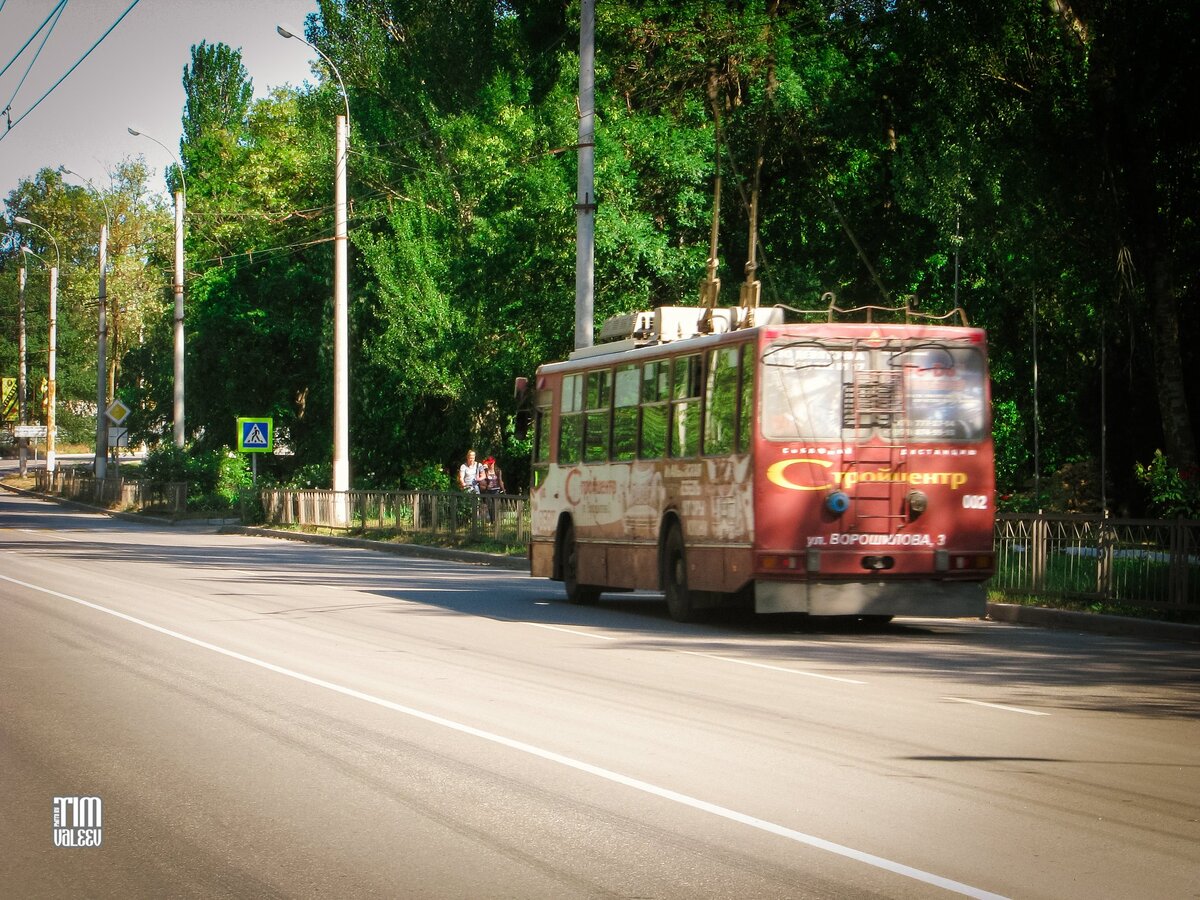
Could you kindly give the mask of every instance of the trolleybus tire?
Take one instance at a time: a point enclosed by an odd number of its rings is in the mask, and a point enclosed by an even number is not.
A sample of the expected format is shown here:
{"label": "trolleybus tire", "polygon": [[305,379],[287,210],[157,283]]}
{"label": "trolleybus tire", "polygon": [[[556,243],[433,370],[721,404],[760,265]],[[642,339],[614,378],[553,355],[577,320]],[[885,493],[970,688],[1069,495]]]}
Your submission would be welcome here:
{"label": "trolleybus tire", "polygon": [[663,586],[669,613],[674,620],[680,622],[695,622],[702,616],[694,598],[688,587],[686,561],[683,540],[678,526],[672,526],[664,543],[663,556]]}
{"label": "trolleybus tire", "polygon": [[578,579],[578,546],[575,540],[573,525],[567,524],[562,533],[559,545],[562,575],[567,599],[569,603],[580,605],[591,605],[598,601],[601,591],[598,586],[579,584]]}

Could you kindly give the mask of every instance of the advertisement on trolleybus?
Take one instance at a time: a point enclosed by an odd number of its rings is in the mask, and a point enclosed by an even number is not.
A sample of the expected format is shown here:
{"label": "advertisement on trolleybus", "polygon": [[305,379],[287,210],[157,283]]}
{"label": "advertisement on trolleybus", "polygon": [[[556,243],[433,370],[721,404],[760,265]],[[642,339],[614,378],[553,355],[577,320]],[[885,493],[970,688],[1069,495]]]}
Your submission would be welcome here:
{"label": "advertisement on trolleybus", "polygon": [[698,328],[703,310],[677,307],[635,314],[632,337],[575,352],[569,360],[540,366],[529,399],[533,414],[531,573],[563,581],[570,602],[594,603],[604,591],[662,590],[673,618],[690,621],[711,606],[741,603],[759,612],[864,617],[884,621],[894,616],[979,616],[986,610],[985,580],[993,573],[994,468],[985,334],[981,329],[932,321],[784,323],[781,309],[730,309]]}

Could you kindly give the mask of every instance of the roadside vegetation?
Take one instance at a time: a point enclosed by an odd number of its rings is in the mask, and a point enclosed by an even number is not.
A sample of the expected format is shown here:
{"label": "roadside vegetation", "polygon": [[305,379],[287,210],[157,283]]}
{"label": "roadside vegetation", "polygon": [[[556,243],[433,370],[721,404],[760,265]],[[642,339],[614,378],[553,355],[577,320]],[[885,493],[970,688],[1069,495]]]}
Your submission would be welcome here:
{"label": "roadside vegetation", "polygon": [[[989,333],[1000,508],[1128,513],[1195,516],[1200,328],[1194,212],[1200,205],[1200,162],[1190,85],[1198,83],[1197,4],[1167,2],[1011,3],[688,2],[614,0],[596,5],[596,318],[661,305],[695,304],[707,261],[715,174],[723,176],[717,263],[724,305],[735,303],[748,255],[748,205],[758,185],[758,270],[763,303],[811,309],[831,290],[843,306],[914,301],[923,312],[947,312],[957,303]],[[501,459],[510,489],[527,486],[528,446],[514,435],[512,381],[573,348],[579,9],[556,0],[465,0],[451,4],[320,1],[304,35],[339,67],[349,98],[351,469],[355,488],[422,488],[450,472],[470,446]],[[197,36],[183,72],[181,171],[170,166],[163,184],[138,156],[117,163],[102,190],[113,217],[109,248],[109,390],[131,407],[131,439],[169,445],[172,413],[172,223],[167,192],[186,186],[187,461],[175,460],[206,504],[225,504],[245,475],[226,460],[237,416],[272,416],[284,456],[262,455],[259,478],[328,488],[332,443],[332,207],[334,116],[344,108],[336,78],[319,62],[311,82],[256,98],[239,50]],[[94,421],[98,197],[64,175],[71,160],[50,159],[6,198],[7,218],[26,216],[54,234],[60,247],[59,386],[61,440],[86,440]],[[18,240],[44,256],[53,252],[42,231],[15,225],[0,241],[0,374],[15,373]],[[30,346],[45,346],[47,272],[31,262],[27,287]]]}

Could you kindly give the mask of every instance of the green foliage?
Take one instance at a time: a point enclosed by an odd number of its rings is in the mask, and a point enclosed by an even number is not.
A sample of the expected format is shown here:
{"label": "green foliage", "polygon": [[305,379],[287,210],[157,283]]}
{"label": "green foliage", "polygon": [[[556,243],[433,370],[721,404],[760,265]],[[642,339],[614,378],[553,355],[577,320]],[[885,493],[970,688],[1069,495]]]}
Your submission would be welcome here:
{"label": "green foliage", "polygon": [[[999,492],[1033,504],[1034,433],[1046,486],[1078,460],[1107,458],[1115,506],[1137,506],[1142,495],[1133,465],[1160,446],[1181,470],[1195,463],[1193,393],[1200,353],[1194,209],[1200,208],[1200,144],[1193,139],[1190,85],[1196,81],[1195,4],[987,4],[611,1],[597,8],[595,317],[663,304],[695,303],[707,260],[715,174],[723,176],[717,259],[723,304],[733,303],[748,260],[750,194],[758,183],[757,270],[765,302],[808,308],[828,289],[847,306],[913,294],[926,312],[964,306],[989,337]],[[576,6],[552,0],[456,0],[447,4],[320,0],[305,32],[344,76],[349,103],[351,466],[356,487],[430,482],[472,445],[501,457],[510,489],[524,487],[527,448],[512,440],[512,381],[573,348],[577,112]],[[332,270],[333,116],[344,109],[339,85],[322,61],[317,82],[254,101],[239,51],[200,42],[185,72],[183,164],[187,182],[187,428],[202,451],[228,443],[238,415],[272,415],[278,440],[293,451],[293,481],[327,488],[332,442]],[[144,177],[127,167],[106,196],[115,207],[110,322],[117,334],[112,379],[133,410],[133,434],[153,443],[169,433],[173,385],[168,210],[145,196]],[[8,208],[52,227],[65,251],[59,388],[82,429],[94,385],[97,199],[48,168],[15,191]],[[12,253],[0,249],[0,323],[14,310]],[[0,366],[15,361],[11,327],[0,328]]]}
{"label": "green foliage", "polygon": [[251,469],[244,456],[225,447],[205,450],[194,446],[179,448],[172,444],[164,444],[149,451],[142,466],[146,479],[157,482],[186,482],[188,486],[187,495],[189,508],[217,510],[230,509],[237,504],[241,491],[252,486]]}
{"label": "green foliage", "polygon": [[1182,471],[1171,465],[1161,451],[1156,449],[1150,462],[1145,465],[1139,462],[1135,466],[1136,480],[1148,491],[1151,508],[1156,515],[1168,518],[1200,519],[1200,471],[1193,467]]}
{"label": "green foliage", "polygon": [[186,449],[168,443],[149,449],[142,464],[142,472],[149,481],[164,483],[189,481],[191,456]]}
{"label": "green foliage", "polygon": [[411,472],[406,480],[411,488],[417,490],[448,491],[452,489],[452,480],[446,466],[435,463],[428,463]]}

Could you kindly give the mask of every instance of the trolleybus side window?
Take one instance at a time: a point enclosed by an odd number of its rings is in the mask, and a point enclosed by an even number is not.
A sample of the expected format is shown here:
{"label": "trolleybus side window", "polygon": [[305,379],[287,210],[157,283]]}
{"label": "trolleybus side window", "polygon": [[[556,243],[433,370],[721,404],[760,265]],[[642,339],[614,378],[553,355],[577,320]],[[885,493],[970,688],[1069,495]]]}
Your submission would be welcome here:
{"label": "trolleybus side window", "polygon": [[616,367],[614,381],[613,438],[612,458],[617,461],[631,461],[636,457],[638,420],[640,369],[635,363]]}
{"label": "trolleybus side window", "polygon": [[551,392],[547,390],[539,390],[536,396],[533,426],[533,486],[538,487],[544,479],[545,470],[550,460],[550,424],[552,420],[551,411]]}
{"label": "trolleybus side window", "polygon": [[737,411],[738,347],[726,347],[710,351],[706,389],[704,455],[727,455],[735,450],[736,443]]}
{"label": "trolleybus side window", "polygon": [[699,353],[675,358],[672,373],[670,455],[674,458],[698,456],[700,447],[701,398],[702,384],[701,372],[703,359]]}
{"label": "trolleybus side window", "polygon": [[741,453],[749,452],[752,440],[752,427],[754,412],[754,374],[756,366],[756,359],[751,344],[743,347],[741,362],[741,375],[739,387],[740,397],[739,432],[738,448]]}
{"label": "trolleybus side window", "polygon": [[670,360],[656,360],[645,363],[642,370],[640,441],[640,457],[646,459],[662,458],[666,453],[667,431],[667,404],[670,396],[669,385]]}
{"label": "trolleybus side window", "polygon": [[612,370],[605,369],[586,373],[586,400],[585,431],[583,459],[587,463],[606,462],[609,455]]}
{"label": "trolleybus side window", "polygon": [[574,464],[580,460],[583,434],[583,398],[584,378],[582,374],[572,374],[563,377],[560,410],[560,428],[557,460],[559,464]]}

